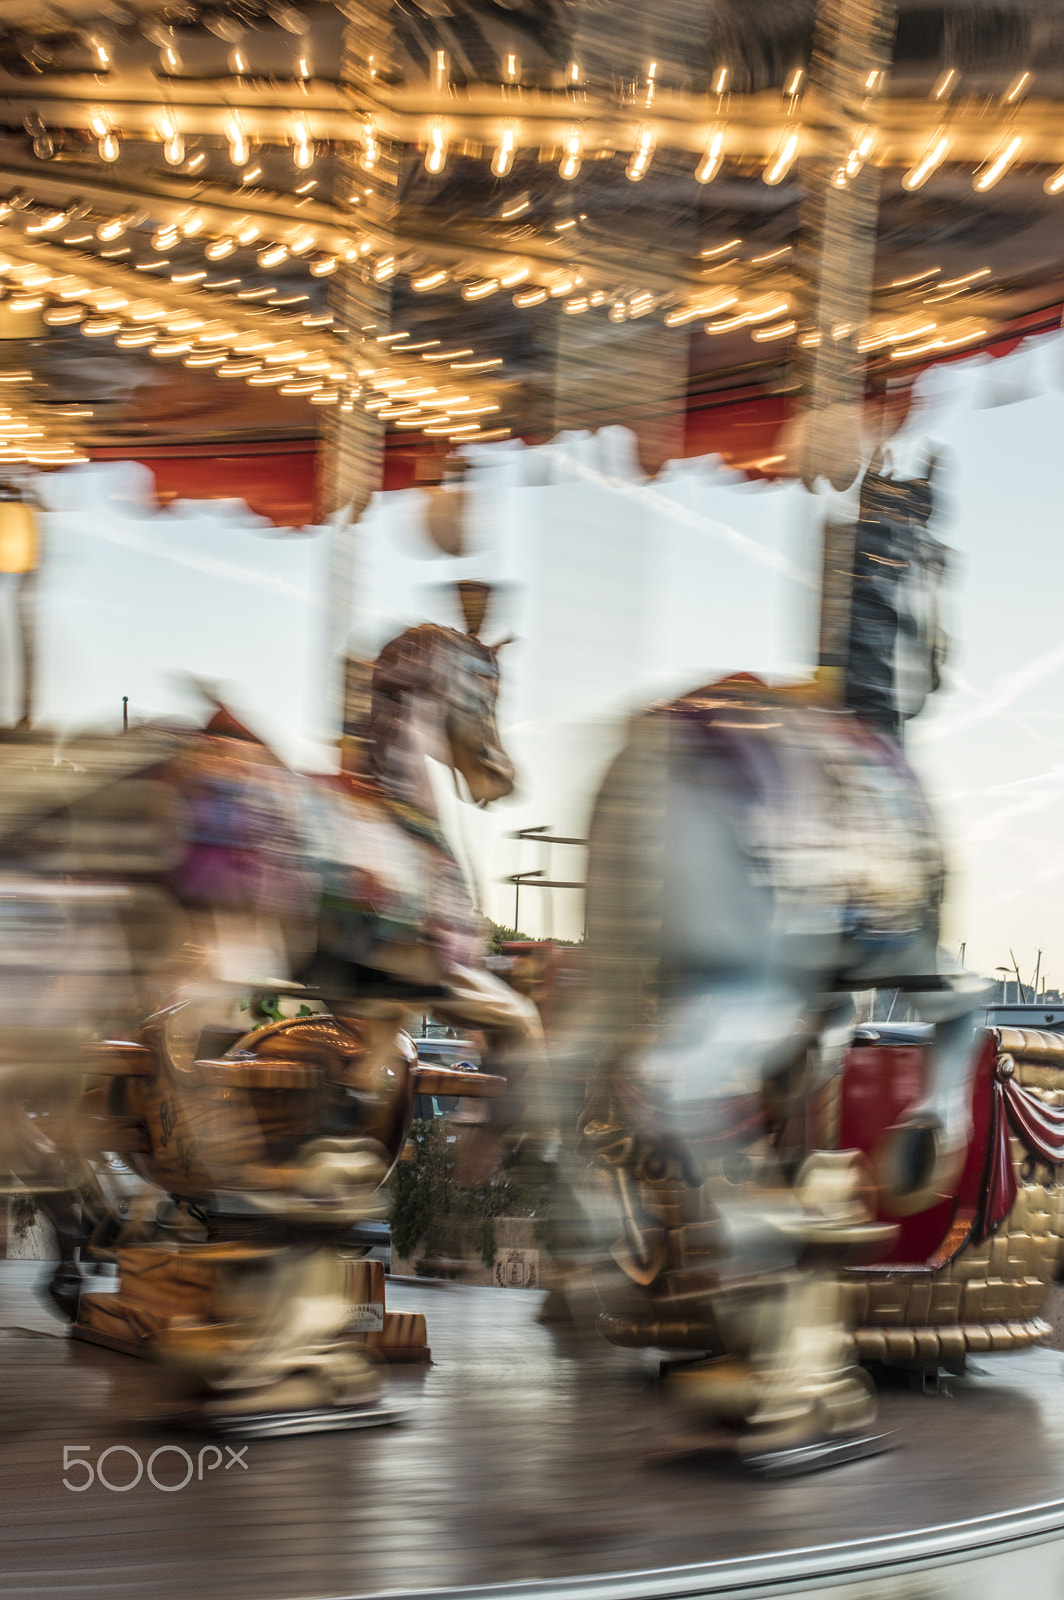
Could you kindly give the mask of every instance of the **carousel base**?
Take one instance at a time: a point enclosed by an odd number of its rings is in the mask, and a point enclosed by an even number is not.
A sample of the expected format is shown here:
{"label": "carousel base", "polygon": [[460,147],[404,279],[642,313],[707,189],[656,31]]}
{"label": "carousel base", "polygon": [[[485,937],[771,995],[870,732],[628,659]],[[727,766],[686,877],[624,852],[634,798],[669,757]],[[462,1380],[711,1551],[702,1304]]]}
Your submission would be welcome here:
{"label": "carousel base", "polygon": [[682,1424],[657,1378],[655,1354],[567,1343],[536,1322],[537,1292],[389,1281],[389,1299],[400,1311],[428,1314],[436,1365],[391,1368],[383,1405],[404,1410],[404,1426],[212,1441],[166,1427],[159,1367],[72,1339],[35,1297],[42,1263],[0,1263],[0,1585],[6,1600],[174,1600],[360,1600],[435,1595],[435,1600],[697,1600],[779,1600],[812,1590],[837,1600],[896,1600],[900,1594],[979,1600],[1020,1592],[1026,1600],[1059,1600],[1064,1540],[1064,1481],[1064,1356],[1045,1347],[987,1357],[950,1383],[951,1398],[925,1396],[901,1375],[881,1391],[877,1429],[893,1435],[890,1451],[781,1481],[755,1476],[724,1458],[654,1459],[662,1442]]}

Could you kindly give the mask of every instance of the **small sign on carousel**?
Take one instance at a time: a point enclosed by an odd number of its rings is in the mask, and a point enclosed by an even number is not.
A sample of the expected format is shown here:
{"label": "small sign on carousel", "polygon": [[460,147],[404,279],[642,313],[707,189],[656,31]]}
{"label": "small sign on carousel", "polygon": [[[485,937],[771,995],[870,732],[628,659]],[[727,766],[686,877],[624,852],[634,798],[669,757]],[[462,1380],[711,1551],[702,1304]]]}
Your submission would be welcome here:
{"label": "small sign on carousel", "polygon": [[540,1287],[539,1251],[535,1249],[499,1249],[494,1252],[493,1281],[497,1287],[534,1289]]}
{"label": "small sign on carousel", "polygon": [[383,1332],[385,1311],[383,1303],[367,1303],[352,1306],[347,1328],[348,1333]]}

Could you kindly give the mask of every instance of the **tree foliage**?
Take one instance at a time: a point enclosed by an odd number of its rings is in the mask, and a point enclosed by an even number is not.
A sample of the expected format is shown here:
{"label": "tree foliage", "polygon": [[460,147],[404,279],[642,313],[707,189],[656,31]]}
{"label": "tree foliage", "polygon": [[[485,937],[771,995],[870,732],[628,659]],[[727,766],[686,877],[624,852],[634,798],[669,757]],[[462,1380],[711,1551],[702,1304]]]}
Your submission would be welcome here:
{"label": "tree foliage", "polygon": [[519,1153],[502,1156],[497,1176],[485,1184],[463,1185],[458,1180],[452,1127],[444,1117],[428,1121],[415,1119],[410,1130],[413,1159],[399,1163],[391,1179],[391,1244],[400,1256],[415,1259],[416,1270],[424,1276],[436,1270],[432,1263],[480,1258],[490,1268],[495,1252],[495,1219],[501,1217],[545,1217],[549,1188],[548,1174],[530,1166]]}

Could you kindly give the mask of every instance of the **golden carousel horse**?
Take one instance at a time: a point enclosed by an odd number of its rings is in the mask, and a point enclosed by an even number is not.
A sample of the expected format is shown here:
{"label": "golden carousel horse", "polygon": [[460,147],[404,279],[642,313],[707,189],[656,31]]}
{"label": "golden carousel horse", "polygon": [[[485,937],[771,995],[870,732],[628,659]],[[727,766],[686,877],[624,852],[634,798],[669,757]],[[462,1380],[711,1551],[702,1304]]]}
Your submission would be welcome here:
{"label": "golden carousel horse", "polygon": [[[541,1045],[536,1010],[483,967],[481,926],[440,827],[425,763],[430,756],[463,775],[475,800],[485,804],[510,792],[514,776],[494,723],[499,671],[495,652],[472,633],[427,624],[407,631],[384,650],[373,674],[368,770],[320,780],[299,778],[222,708],[199,734],[175,734],[149,767],[137,768],[128,741],[123,746],[130,775],[91,796],[99,818],[129,814],[137,798],[162,821],[151,885],[168,923],[158,969],[143,988],[168,997],[141,1023],[95,1047],[81,1063],[95,1081],[52,1138],[66,1162],[115,1153],[150,1185],[168,1224],[118,1248],[119,1290],[80,1296],[79,1335],[156,1357],[180,1375],[192,1416],[213,1426],[239,1430],[357,1425],[387,1415],[374,1345],[400,1357],[426,1352],[424,1321],[385,1313],[382,1270],[346,1243],[353,1226],[384,1211],[382,1186],[402,1150],[417,1091],[440,1091],[439,1070],[420,1067],[404,1022],[424,1009],[485,1033],[489,1048],[482,1073],[446,1073],[446,1092],[487,1097],[490,1118],[481,1135],[496,1142],[521,1111],[520,1076]],[[256,1026],[246,1006],[254,993],[280,995],[306,1013]],[[29,1185],[42,1167],[23,1161]]]}

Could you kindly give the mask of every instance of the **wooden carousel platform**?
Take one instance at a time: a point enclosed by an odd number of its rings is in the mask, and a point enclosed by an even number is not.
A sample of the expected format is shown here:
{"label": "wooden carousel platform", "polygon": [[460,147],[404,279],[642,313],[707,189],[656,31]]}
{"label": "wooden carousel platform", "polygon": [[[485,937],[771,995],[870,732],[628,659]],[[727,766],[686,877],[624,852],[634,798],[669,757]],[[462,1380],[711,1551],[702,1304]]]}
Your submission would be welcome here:
{"label": "wooden carousel platform", "polygon": [[[1060,1596],[1064,1567],[1064,1355],[1044,1349],[986,1359],[945,1398],[895,1387],[882,1395],[881,1421],[896,1437],[892,1452],[815,1475],[775,1482],[749,1478],[711,1457],[663,1464],[653,1454],[675,1423],[644,1359],[596,1345],[584,1360],[534,1321],[540,1297],[533,1293],[389,1281],[389,1304],[428,1313],[435,1366],[394,1370],[393,1397],[408,1410],[401,1425],[367,1431],[250,1441],[242,1461],[170,1493],[142,1480],[126,1492],[94,1484],[83,1493],[64,1487],[64,1445],[95,1463],[109,1446],[128,1446],[107,1459],[107,1477],[120,1486],[161,1443],[181,1445],[194,1457],[204,1440],[165,1432],[153,1421],[158,1373],[145,1363],[71,1340],[32,1294],[40,1263],[0,1265],[0,1595],[37,1600],[300,1600],[490,1588],[495,1594],[621,1600],[703,1595],[792,1595],[810,1588],[843,1596],[984,1596],[1020,1593],[1028,1600]],[[184,1470],[177,1455],[157,1464],[159,1481],[178,1482]]]}

